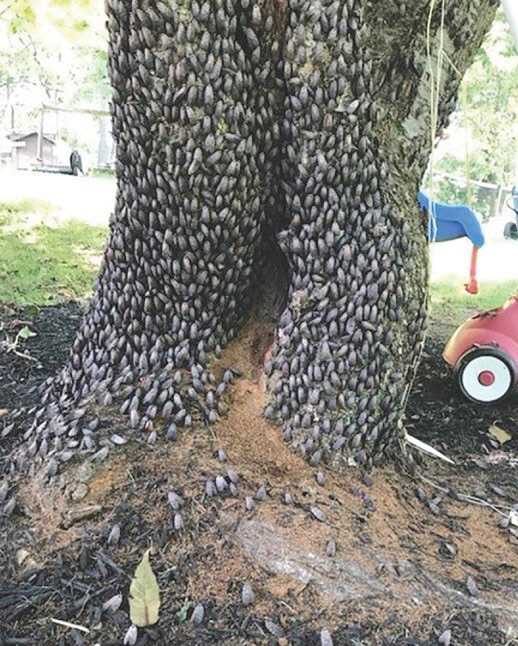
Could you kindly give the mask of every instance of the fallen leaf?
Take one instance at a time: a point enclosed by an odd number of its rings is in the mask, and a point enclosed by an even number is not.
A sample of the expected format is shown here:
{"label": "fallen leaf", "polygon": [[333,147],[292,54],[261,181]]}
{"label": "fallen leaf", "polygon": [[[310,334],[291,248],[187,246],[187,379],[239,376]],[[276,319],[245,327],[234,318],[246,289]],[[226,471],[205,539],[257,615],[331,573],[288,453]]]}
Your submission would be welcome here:
{"label": "fallen leaf", "polygon": [[336,556],[336,542],[333,540],[335,539],[331,539],[327,542],[326,547],[326,552],[327,556],[332,557]]}
{"label": "fallen leaf", "polygon": [[175,511],[179,510],[182,503],[181,497],[173,491],[168,492],[168,501],[170,505]]}
{"label": "fallen leaf", "polygon": [[448,556],[453,557],[455,556],[457,551],[455,546],[447,541],[443,541],[441,545],[441,546],[443,550]]}
{"label": "fallen leaf", "polygon": [[16,501],[15,497],[13,497],[6,503],[3,509],[3,514],[7,516],[9,516],[13,511],[16,505]]}
{"label": "fallen leaf", "polygon": [[489,429],[489,433],[492,435],[502,444],[512,439],[512,435],[505,430],[496,425],[497,424],[492,424]]}
{"label": "fallen leaf", "polygon": [[7,481],[4,481],[0,486],[0,502],[3,502],[7,497],[7,495],[9,491],[9,486]]}
{"label": "fallen leaf", "polygon": [[428,505],[430,509],[434,514],[439,515],[441,514],[441,510],[439,506],[435,503],[431,501],[428,504]]}
{"label": "fallen leaf", "polygon": [[130,609],[130,618],[133,624],[140,627],[150,626],[154,624],[158,621],[160,602],[160,597],[158,585],[156,577],[150,565],[149,560],[150,550],[147,550],[136,569],[135,574],[130,587],[130,597],[129,601]]}
{"label": "fallen leaf", "polygon": [[176,613],[176,615],[179,621],[182,622],[186,621],[188,613],[190,606],[189,602],[184,602],[184,604],[180,610]]}
{"label": "fallen leaf", "polygon": [[29,327],[25,325],[19,332],[18,335],[20,338],[25,340],[31,337],[37,336],[36,335],[36,333],[32,331]]}

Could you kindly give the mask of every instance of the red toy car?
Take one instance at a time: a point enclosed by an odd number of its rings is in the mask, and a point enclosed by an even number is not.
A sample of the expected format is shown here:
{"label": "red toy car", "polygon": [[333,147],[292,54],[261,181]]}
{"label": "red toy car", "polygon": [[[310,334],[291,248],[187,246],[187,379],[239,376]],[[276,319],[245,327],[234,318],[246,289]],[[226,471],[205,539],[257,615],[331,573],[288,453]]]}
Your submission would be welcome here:
{"label": "red toy car", "polygon": [[446,346],[443,355],[444,359],[453,367],[456,379],[463,394],[474,403],[489,404],[499,402],[517,389],[518,373],[518,294],[501,307],[473,316],[458,328]]}

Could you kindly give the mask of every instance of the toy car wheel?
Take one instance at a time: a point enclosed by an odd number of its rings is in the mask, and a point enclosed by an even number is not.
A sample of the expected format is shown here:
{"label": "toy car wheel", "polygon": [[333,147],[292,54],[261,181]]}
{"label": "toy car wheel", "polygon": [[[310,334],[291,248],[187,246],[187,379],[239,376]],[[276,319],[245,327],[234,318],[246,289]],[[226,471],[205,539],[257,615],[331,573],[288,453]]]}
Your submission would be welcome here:
{"label": "toy car wheel", "polygon": [[516,223],[512,222],[508,222],[505,226],[504,231],[504,238],[506,239],[510,239],[514,240],[518,239],[518,227]]}
{"label": "toy car wheel", "polygon": [[507,354],[492,348],[480,348],[467,352],[459,361],[456,368],[456,376],[461,392],[470,400],[476,403],[491,404],[504,400],[515,388],[517,375],[514,363]]}

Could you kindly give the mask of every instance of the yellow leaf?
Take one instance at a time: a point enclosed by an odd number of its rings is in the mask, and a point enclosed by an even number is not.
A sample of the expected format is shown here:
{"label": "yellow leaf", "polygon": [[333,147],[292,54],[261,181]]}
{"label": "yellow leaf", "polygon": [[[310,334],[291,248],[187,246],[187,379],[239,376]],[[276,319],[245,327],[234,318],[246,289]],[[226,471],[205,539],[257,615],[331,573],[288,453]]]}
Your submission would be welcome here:
{"label": "yellow leaf", "polygon": [[130,609],[130,619],[133,624],[140,627],[150,626],[154,624],[158,621],[160,602],[160,598],[159,589],[156,577],[150,565],[149,560],[150,550],[147,550],[136,569],[135,574],[130,587],[130,597],[129,601]]}
{"label": "yellow leaf", "polygon": [[491,434],[502,444],[512,439],[512,435],[503,429],[499,427],[494,423],[489,429],[489,433]]}

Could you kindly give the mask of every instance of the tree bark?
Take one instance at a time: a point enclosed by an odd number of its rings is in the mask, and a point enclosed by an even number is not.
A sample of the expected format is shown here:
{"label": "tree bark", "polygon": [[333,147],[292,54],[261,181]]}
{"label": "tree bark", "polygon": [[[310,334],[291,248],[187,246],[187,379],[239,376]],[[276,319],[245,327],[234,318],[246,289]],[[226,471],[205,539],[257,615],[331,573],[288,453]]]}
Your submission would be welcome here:
{"label": "tree bark", "polygon": [[[110,41],[109,69],[113,86],[113,129],[118,151],[118,190],[110,234],[93,299],[86,312],[67,365],[58,378],[44,385],[43,406],[26,438],[31,453],[45,457],[54,441],[49,473],[54,473],[64,452],[97,449],[94,432],[61,440],[79,401],[95,397],[102,405],[117,402],[136,428],[164,419],[167,438],[199,418],[212,423],[224,409],[218,401],[231,375],[218,384],[209,369],[209,359],[235,337],[247,315],[278,318],[274,349],[268,365],[268,416],[282,423],[285,438],[315,464],[323,457],[337,465],[354,461],[369,466],[383,455],[397,432],[423,342],[426,319],[427,271],[426,222],[417,210],[416,193],[430,155],[431,133],[426,31],[430,5],[426,0],[371,2],[356,0],[283,0],[253,3],[249,0],[107,0]],[[495,0],[451,0],[445,5],[444,58],[437,126],[443,128],[454,105],[459,84],[494,16]],[[441,3],[437,2],[431,16],[429,43],[435,58],[440,37]]]}
{"label": "tree bark", "polygon": [[[427,223],[415,206],[415,197],[429,159],[432,137],[428,48],[434,73],[441,75],[436,131],[443,129],[453,108],[461,79],[493,18],[494,2],[446,3],[443,36],[440,31],[442,19],[440,2],[431,15],[429,2],[416,1],[407,3],[335,3],[327,6],[301,3],[295,22],[286,29],[283,67],[286,84],[282,159],[288,227],[285,248],[292,267],[290,301],[278,327],[276,356],[269,367],[271,400],[267,413],[285,422],[285,436],[317,463],[323,454],[343,463],[352,454],[357,462],[370,464],[381,457],[397,432],[421,352],[426,322],[427,278]],[[437,54],[441,37],[447,58],[438,72]],[[427,44],[427,24],[430,16],[430,36]]]}

